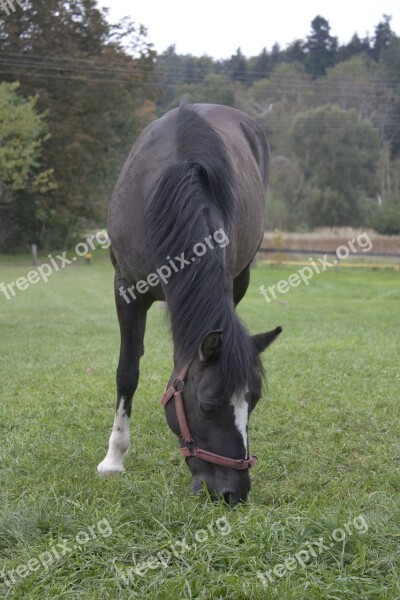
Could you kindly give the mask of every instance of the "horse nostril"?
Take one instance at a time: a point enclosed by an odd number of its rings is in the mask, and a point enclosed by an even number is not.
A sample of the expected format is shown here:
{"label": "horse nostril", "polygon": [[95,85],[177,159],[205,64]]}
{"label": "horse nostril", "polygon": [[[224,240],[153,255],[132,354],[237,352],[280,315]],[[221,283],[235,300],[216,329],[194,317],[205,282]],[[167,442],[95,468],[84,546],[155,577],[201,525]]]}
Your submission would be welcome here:
{"label": "horse nostril", "polygon": [[241,500],[240,495],[230,491],[226,491],[222,493],[225,503],[226,503],[231,506],[235,506]]}
{"label": "horse nostril", "polygon": [[225,492],[221,495],[223,495],[224,500],[227,504],[231,505],[235,504],[233,502],[233,496],[234,496],[232,492]]}
{"label": "horse nostril", "polygon": [[247,497],[247,493],[243,493],[228,491],[222,491],[222,496],[224,500],[224,502],[230,506],[236,506],[237,504],[246,502]]}

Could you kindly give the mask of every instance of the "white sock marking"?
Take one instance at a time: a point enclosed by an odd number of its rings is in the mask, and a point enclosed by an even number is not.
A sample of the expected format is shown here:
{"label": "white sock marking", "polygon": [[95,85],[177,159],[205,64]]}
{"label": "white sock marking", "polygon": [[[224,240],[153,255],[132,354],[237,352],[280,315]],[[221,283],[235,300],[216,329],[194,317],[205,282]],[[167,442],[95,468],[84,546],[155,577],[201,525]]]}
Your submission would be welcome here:
{"label": "white sock marking", "polygon": [[240,391],[234,393],[231,399],[231,403],[234,410],[235,424],[238,430],[242,436],[245,450],[245,455],[247,459],[248,449],[247,429],[248,423],[248,404],[245,399],[245,391]]}
{"label": "white sock marking", "polygon": [[124,471],[123,462],[123,458],[129,447],[129,418],[124,410],[124,398],[121,397],[119,407],[114,420],[113,429],[109,441],[109,447],[106,456],[102,462],[98,465],[97,469],[98,473],[104,476],[116,473],[120,473]]}

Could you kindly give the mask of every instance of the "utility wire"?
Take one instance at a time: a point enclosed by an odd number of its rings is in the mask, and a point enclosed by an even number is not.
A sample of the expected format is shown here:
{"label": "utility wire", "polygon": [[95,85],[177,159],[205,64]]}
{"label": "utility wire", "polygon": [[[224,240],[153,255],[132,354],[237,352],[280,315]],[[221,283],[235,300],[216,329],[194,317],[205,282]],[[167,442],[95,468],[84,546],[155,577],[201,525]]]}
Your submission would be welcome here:
{"label": "utility wire", "polygon": [[[93,60],[80,64],[79,60],[66,58],[51,59],[43,57],[37,57],[37,61],[31,55],[23,56],[12,53],[3,53],[0,57],[0,62],[10,66],[22,66],[30,68],[35,67],[45,70],[76,71],[86,74],[94,74],[99,73],[108,75],[125,74],[130,77],[141,78],[148,73],[154,73],[154,69],[159,70],[159,79],[172,78],[176,84],[203,83],[206,76],[210,74],[223,74],[233,82],[246,83],[254,83],[258,81],[265,81],[266,85],[275,83],[265,75],[262,79],[257,78],[257,71],[248,71],[246,75],[231,79],[227,73],[218,73],[218,71],[210,71],[202,75],[190,75],[175,68],[164,68],[156,63],[152,63],[151,66],[135,61],[131,68],[116,67],[107,69],[106,67],[93,64]],[[285,76],[288,81],[283,83],[290,92],[293,87],[307,89],[311,86],[319,86],[325,89],[336,89],[338,85],[354,86],[357,78],[347,76],[343,79],[339,77],[337,81],[332,81],[324,78],[313,81],[305,81],[301,76],[289,75]],[[360,85],[369,89],[373,86],[381,90],[382,84],[394,86],[400,84],[400,78],[391,78],[378,74],[368,74],[369,82],[360,81]],[[106,59],[106,55],[98,58]]]}

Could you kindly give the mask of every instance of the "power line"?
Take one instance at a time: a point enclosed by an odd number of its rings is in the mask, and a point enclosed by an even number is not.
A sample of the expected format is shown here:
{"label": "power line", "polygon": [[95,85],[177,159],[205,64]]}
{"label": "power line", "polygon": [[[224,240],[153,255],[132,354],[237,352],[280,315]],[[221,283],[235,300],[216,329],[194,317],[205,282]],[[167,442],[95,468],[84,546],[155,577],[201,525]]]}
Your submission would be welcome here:
{"label": "power line", "polygon": [[[108,69],[103,66],[95,65],[92,59],[48,58],[32,55],[25,56],[14,53],[3,53],[0,62],[12,66],[25,66],[30,68],[35,67],[44,70],[77,71],[86,74],[93,74],[100,73],[108,75],[125,74],[130,77],[139,78],[149,72],[153,73],[155,69],[159,71],[158,79],[165,83],[164,79],[173,78],[175,84],[198,84],[203,83],[206,76],[212,74],[222,74],[216,70],[208,72],[204,75],[189,75],[174,67],[165,69],[154,63],[150,65],[137,62],[131,66],[138,70],[136,74],[132,69],[117,67]],[[336,89],[338,85],[344,85],[355,86],[354,77],[338,78],[338,81],[332,81],[326,78],[315,80],[304,81],[304,77],[288,74],[284,76],[288,79],[281,86],[286,86],[287,92],[297,89],[305,89],[321,87],[325,90]],[[364,86],[370,90],[371,86],[381,90],[382,85],[395,85],[400,84],[400,78],[391,78],[377,74],[367,74],[368,82],[360,81],[360,87]],[[246,75],[229,79],[233,82],[252,84],[258,81],[264,81],[268,84],[276,85],[268,78],[258,79],[256,71],[248,71]],[[224,75],[229,78],[229,74],[221,73]]]}
{"label": "power line", "polygon": [[[108,78],[98,77],[100,73],[95,76],[90,72],[80,70],[76,70],[69,74],[64,72],[64,69],[55,69],[50,73],[40,69],[33,71],[31,66],[25,65],[16,65],[18,68],[8,69],[9,64],[0,59],[0,66],[3,62],[3,67],[0,71],[3,75],[21,76],[29,78],[70,80],[83,81],[89,83],[120,83],[118,84],[140,83],[140,87],[166,87],[170,88],[175,86],[194,85],[180,80],[169,81],[165,81],[162,76],[145,77],[144,81],[141,75],[132,73],[123,77],[119,76],[115,71],[104,71],[103,75],[108,75]],[[356,100],[373,91],[377,92],[382,89],[377,87],[374,89],[364,84],[358,88],[353,83],[351,91],[344,91],[338,92],[335,86],[331,87],[327,86],[322,89],[314,89],[306,84],[297,90],[293,90],[289,85],[285,86],[271,85],[265,92],[269,105],[282,101],[281,95],[286,96],[294,95],[301,93],[305,96],[310,95],[311,99],[327,96],[327,101],[334,99],[346,101]],[[372,97],[372,106],[379,106],[378,94]],[[203,82],[196,82],[201,86]],[[390,97],[385,100],[390,102]]]}
{"label": "power line", "polygon": [[146,69],[142,68],[140,72],[136,73],[131,69],[122,69],[117,67],[112,69],[107,69],[103,67],[89,67],[71,64],[50,63],[45,61],[38,62],[34,61],[10,58],[6,57],[0,57],[0,63],[11,66],[24,67],[30,68],[35,67],[43,70],[58,71],[64,72],[67,71],[75,71],[87,74],[118,74],[125,74],[130,77],[138,77],[143,78],[143,74],[145,74]]}

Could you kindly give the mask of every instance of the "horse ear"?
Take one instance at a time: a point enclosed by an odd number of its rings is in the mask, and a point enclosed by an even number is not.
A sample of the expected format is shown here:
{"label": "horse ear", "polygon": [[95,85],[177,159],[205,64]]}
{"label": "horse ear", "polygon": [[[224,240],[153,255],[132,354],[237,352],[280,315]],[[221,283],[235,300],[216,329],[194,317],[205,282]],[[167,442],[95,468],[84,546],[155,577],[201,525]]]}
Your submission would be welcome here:
{"label": "horse ear", "polygon": [[201,362],[208,362],[216,358],[219,351],[222,345],[222,330],[214,330],[205,334],[201,341],[199,352],[199,357]]}
{"label": "horse ear", "polygon": [[278,326],[273,330],[263,333],[252,336],[258,353],[263,352],[279,335],[282,331],[282,327]]}

